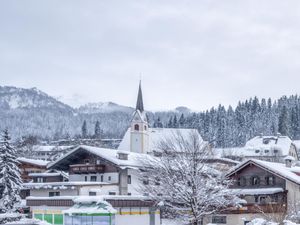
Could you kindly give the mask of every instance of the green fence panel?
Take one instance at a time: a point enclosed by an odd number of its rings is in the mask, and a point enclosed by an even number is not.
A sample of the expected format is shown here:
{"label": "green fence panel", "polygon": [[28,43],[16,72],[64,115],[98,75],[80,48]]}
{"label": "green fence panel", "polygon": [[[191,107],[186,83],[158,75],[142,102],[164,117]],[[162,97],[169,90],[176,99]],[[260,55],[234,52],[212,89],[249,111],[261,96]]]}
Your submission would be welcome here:
{"label": "green fence panel", "polygon": [[43,214],[34,214],[34,218],[36,219],[43,220]]}
{"label": "green fence panel", "polygon": [[44,220],[49,223],[52,224],[53,224],[53,214],[44,214]]}
{"label": "green fence panel", "polygon": [[63,224],[63,215],[57,214],[55,214],[54,217],[54,224],[60,225]]}

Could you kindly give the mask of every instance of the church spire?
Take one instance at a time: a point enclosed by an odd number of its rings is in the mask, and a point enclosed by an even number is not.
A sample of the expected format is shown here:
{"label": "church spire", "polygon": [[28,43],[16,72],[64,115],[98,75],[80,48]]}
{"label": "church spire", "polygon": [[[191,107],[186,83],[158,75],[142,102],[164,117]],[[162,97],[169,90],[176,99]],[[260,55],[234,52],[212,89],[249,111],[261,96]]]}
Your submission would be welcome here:
{"label": "church spire", "polygon": [[138,110],[142,113],[144,110],[143,100],[142,93],[141,85],[141,81],[140,80],[139,85],[138,96],[136,106],[136,110]]}

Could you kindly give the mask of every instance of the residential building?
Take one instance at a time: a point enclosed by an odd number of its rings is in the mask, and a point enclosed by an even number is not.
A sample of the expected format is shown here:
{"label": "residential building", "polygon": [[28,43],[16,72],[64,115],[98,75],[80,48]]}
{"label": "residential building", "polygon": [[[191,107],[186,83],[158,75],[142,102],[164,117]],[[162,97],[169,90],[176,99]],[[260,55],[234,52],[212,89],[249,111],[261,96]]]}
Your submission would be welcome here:
{"label": "residential building", "polygon": [[266,218],[270,218],[279,222],[284,219],[286,215],[298,210],[298,203],[300,199],[300,167],[296,166],[292,166],[292,158],[287,156],[285,164],[281,163],[270,162],[254,159],[246,160],[235,167],[227,173],[227,177],[233,180],[233,183],[231,189],[245,201],[240,207],[231,207],[221,210],[219,214],[209,216],[204,219],[204,224],[212,223],[215,224],[228,224],[242,225],[246,224],[253,219],[259,217]]}
{"label": "residential building", "polygon": [[231,148],[219,149],[214,149],[213,151],[216,156],[228,158],[241,161],[245,159],[258,159],[273,162],[279,162],[283,163],[285,157],[290,156],[294,157],[297,161],[299,158],[297,148],[295,144],[289,137],[285,136],[277,135],[279,136],[257,136],[247,141],[244,147]]}

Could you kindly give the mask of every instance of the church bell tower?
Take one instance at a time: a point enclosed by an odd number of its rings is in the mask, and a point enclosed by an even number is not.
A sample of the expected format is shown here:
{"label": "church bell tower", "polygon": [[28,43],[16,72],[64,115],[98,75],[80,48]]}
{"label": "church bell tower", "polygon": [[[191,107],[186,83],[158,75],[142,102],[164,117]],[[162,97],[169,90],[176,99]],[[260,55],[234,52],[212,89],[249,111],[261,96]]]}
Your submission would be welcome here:
{"label": "church bell tower", "polygon": [[141,82],[140,80],[139,86],[136,107],[135,111],[134,111],[131,123],[130,144],[130,150],[131,152],[142,153],[146,153],[148,152],[149,144],[149,133],[148,128],[149,130],[146,114],[144,110],[143,100],[142,93]]}

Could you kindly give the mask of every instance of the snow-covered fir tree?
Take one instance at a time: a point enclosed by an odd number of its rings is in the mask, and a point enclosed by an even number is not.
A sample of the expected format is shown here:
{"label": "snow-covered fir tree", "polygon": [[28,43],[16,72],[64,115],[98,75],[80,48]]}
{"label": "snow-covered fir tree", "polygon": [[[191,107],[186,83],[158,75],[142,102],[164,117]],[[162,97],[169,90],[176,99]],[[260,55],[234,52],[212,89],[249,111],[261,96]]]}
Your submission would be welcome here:
{"label": "snow-covered fir tree", "polygon": [[100,122],[97,120],[95,124],[94,138],[100,138],[101,137],[101,133]]}
{"label": "snow-covered fir tree", "polygon": [[85,119],[84,122],[83,122],[81,130],[82,134],[82,138],[87,138],[88,134],[87,127],[87,123]]}
{"label": "snow-covered fir tree", "polygon": [[187,137],[183,137],[179,132],[169,139],[164,139],[158,144],[157,149],[160,149],[161,153],[159,157],[152,159],[141,160],[144,167],[144,171],[140,176],[142,183],[141,192],[147,194],[161,205],[164,205],[164,214],[171,218],[179,219],[183,223],[190,223],[196,225],[201,224],[202,217],[210,215],[227,206],[234,206],[238,204],[239,199],[232,193],[228,187],[231,182],[222,176],[222,173],[211,167],[211,164],[206,163],[207,155],[207,146],[199,138],[196,132],[191,132]]}
{"label": "snow-covered fir tree", "polygon": [[1,213],[12,212],[16,211],[16,205],[21,202],[20,193],[22,185],[22,181],[20,175],[20,170],[18,166],[16,151],[10,144],[10,137],[7,129],[3,131],[2,138],[0,145],[0,209]]}

